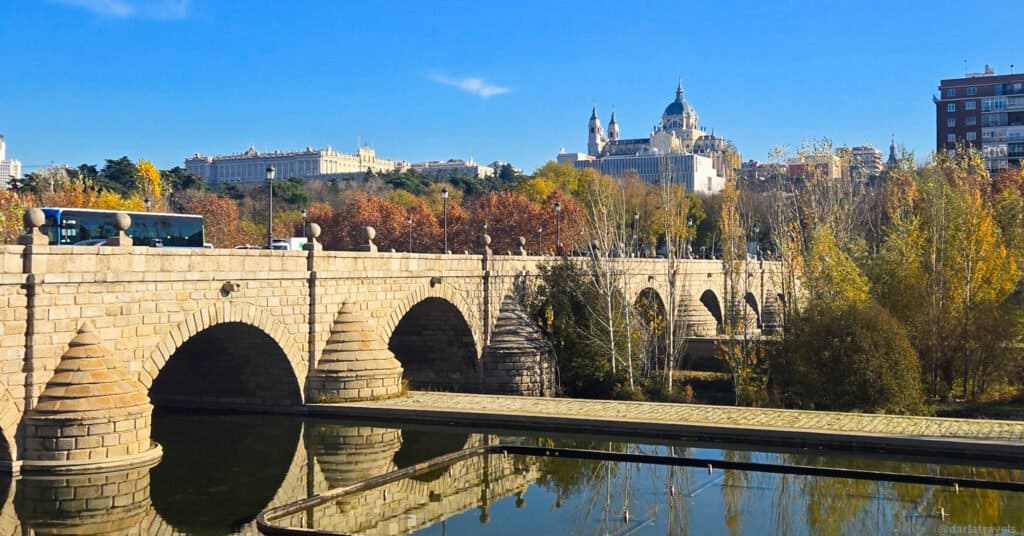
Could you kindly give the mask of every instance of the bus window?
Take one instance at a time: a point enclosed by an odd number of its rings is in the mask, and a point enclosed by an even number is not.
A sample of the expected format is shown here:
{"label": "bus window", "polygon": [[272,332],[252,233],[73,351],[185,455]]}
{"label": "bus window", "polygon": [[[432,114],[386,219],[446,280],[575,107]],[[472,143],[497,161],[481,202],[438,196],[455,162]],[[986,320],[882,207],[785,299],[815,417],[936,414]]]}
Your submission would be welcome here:
{"label": "bus window", "polygon": [[[203,220],[202,216],[152,213],[127,213],[133,221],[126,234],[131,237],[136,246],[152,246],[158,241],[165,246],[180,247],[203,247],[204,241]],[[47,207],[43,209],[45,220],[41,230],[47,234],[51,244],[73,244],[84,240],[105,239],[117,234],[114,222],[117,211],[85,209],[71,209]]]}

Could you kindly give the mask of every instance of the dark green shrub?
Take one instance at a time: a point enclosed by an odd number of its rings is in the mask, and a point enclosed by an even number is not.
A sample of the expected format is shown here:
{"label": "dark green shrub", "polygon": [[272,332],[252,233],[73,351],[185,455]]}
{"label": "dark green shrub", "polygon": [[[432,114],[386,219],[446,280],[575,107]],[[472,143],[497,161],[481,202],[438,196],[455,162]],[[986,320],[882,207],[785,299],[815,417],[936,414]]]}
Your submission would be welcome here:
{"label": "dark green shrub", "polygon": [[789,318],[785,342],[772,362],[772,378],[773,390],[784,406],[814,409],[895,413],[918,413],[924,410],[918,357],[902,325],[883,308],[870,301],[842,305],[814,304]]}

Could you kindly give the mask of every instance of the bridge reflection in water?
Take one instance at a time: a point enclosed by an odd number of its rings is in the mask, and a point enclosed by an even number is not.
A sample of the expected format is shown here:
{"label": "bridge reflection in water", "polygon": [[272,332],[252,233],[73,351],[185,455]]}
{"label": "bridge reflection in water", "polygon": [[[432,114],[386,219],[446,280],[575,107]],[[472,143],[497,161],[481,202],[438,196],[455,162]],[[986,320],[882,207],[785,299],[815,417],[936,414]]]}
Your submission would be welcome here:
{"label": "bridge reflection in water", "polygon": [[[153,436],[165,449],[159,465],[85,476],[9,479],[0,480],[3,507],[0,511],[0,534],[20,534],[31,531],[37,534],[257,534],[254,518],[260,511],[313,496],[324,491],[467,448],[497,441],[493,436],[343,424],[292,417],[239,414],[186,414],[159,412],[155,415]],[[296,526],[329,526],[349,533],[403,534],[478,505],[480,498],[478,487],[485,478],[481,467],[465,464],[419,477],[414,484],[390,488],[387,502],[368,495],[351,497],[328,508],[302,514],[295,522]],[[537,475],[491,473],[502,494],[522,491]]]}
{"label": "bridge reflection in water", "polygon": [[[476,533],[485,527],[500,532],[617,533],[641,527],[656,533],[822,533],[933,532],[940,527],[981,527],[1007,531],[1024,530],[1024,493],[857,480],[716,470],[709,476],[704,468],[652,467],[632,463],[492,454],[463,459],[408,478],[339,497],[278,520],[279,525],[366,534],[403,534],[423,529],[432,534],[443,521],[451,533]],[[1,481],[0,534],[257,534],[254,520],[259,512],[470,447],[496,444],[499,437],[450,429],[397,428],[337,423],[325,420],[249,415],[192,415],[158,412],[154,419],[153,437],[164,445],[164,458],[158,465],[89,476],[35,478]],[[850,455],[797,452],[758,453],[681,445],[642,446],[587,438],[504,437],[500,442],[709,457],[738,461],[760,461],[1024,481],[1021,468],[970,467]]]}

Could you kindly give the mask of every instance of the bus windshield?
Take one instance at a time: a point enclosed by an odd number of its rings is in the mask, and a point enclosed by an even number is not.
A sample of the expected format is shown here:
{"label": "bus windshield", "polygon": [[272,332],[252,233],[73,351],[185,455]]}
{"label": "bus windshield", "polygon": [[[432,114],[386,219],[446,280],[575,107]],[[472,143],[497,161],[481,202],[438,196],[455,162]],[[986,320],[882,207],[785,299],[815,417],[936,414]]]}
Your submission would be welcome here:
{"label": "bus windshield", "polygon": [[[200,248],[204,246],[204,225],[203,216],[162,213],[134,212],[126,212],[131,218],[131,225],[126,232],[136,246],[193,247]],[[120,211],[48,207],[43,209],[46,221],[40,230],[48,236],[51,245],[73,245],[83,242],[94,245],[117,234],[114,224],[114,216]]]}

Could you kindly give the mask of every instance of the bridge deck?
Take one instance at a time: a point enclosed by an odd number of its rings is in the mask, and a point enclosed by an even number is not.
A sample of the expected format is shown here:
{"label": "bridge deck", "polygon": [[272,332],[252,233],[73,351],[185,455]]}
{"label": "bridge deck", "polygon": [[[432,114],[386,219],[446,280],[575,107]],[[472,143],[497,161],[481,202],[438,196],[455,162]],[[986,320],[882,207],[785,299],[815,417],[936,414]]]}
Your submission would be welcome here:
{"label": "bridge deck", "polygon": [[307,406],[312,414],[363,419],[454,424],[669,438],[690,438],[760,444],[822,446],[844,449],[864,449],[903,453],[996,459],[1019,463],[1024,459],[1024,422],[771,409],[722,406],[484,395],[431,392],[412,392],[406,396],[382,401],[337,404],[314,404]]}

